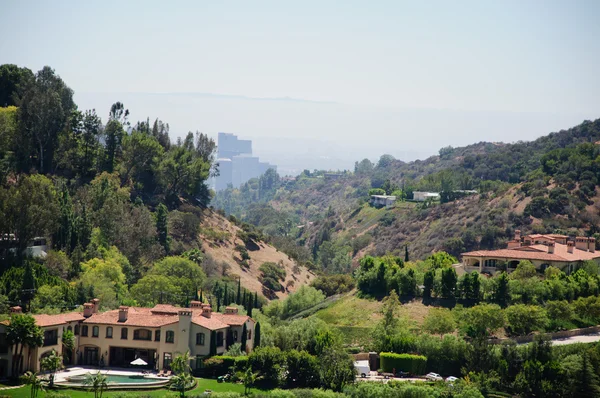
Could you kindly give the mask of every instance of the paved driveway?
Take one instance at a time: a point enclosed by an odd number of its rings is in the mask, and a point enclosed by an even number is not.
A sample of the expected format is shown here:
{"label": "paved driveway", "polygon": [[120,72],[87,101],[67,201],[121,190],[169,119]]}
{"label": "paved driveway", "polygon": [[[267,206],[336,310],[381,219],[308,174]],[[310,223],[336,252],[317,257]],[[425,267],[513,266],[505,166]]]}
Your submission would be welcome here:
{"label": "paved driveway", "polygon": [[600,333],[596,333],[598,334],[594,334],[586,335],[576,336],[560,339],[556,339],[552,340],[552,345],[562,345],[578,343],[591,343],[595,342],[600,341]]}

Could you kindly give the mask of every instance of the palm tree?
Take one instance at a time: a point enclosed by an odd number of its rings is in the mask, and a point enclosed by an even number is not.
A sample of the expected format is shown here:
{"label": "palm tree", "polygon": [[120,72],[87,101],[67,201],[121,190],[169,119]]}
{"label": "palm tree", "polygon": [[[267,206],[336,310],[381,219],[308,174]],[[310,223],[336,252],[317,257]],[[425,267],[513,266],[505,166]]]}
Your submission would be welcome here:
{"label": "palm tree", "polygon": [[185,397],[186,388],[190,387],[194,381],[194,379],[192,375],[186,372],[182,372],[172,377],[170,381],[172,387],[180,393],[180,397],[183,398]]}
{"label": "palm tree", "polygon": [[91,373],[86,374],[84,382],[84,385],[88,386],[94,393],[95,398],[101,398],[104,390],[108,387],[107,377],[99,371],[93,374]]}
{"label": "palm tree", "polygon": [[31,386],[30,395],[31,398],[36,398],[38,394],[39,390],[44,390],[44,382],[38,376],[36,372],[27,371],[21,379],[23,383]]}
{"label": "palm tree", "polygon": [[66,358],[68,358],[68,361],[64,361],[68,364],[71,364],[72,354],[75,347],[75,337],[73,331],[69,330],[68,330],[63,333],[62,340],[62,344],[66,354]]}
{"label": "palm tree", "polygon": [[185,373],[191,373],[190,360],[190,356],[189,351],[175,357],[171,363],[171,368],[175,374]]}
{"label": "palm tree", "polygon": [[50,354],[42,358],[40,362],[41,368],[50,372],[49,387],[52,388],[54,384],[55,373],[62,367],[62,356],[58,355],[55,350],[52,350]]}
{"label": "palm tree", "polygon": [[244,386],[244,395],[248,396],[249,389],[253,386],[257,379],[257,374],[252,372],[252,368],[250,366],[246,369],[243,380]]}
{"label": "palm tree", "polygon": [[14,347],[12,366],[12,376],[15,377],[20,373],[23,363],[23,351],[25,346],[29,347],[31,352],[33,348],[43,345],[44,335],[42,329],[35,324],[35,319],[29,315],[19,314],[11,317],[10,322],[7,328],[7,339],[10,345]]}

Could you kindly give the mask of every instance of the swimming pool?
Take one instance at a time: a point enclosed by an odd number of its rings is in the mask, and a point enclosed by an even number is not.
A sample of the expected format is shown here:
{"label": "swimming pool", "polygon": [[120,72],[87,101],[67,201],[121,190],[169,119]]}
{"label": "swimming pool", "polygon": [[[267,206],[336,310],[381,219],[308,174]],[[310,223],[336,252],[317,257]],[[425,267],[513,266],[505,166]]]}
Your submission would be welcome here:
{"label": "swimming pool", "polygon": [[[166,378],[147,377],[143,375],[111,374],[105,374],[106,378],[107,378],[108,388],[125,388],[129,387],[142,388],[162,387],[168,384],[169,380]],[[76,375],[70,376],[54,384],[62,386],[73,387],[85,387],[85,381],[87,374],[80,374]]]}

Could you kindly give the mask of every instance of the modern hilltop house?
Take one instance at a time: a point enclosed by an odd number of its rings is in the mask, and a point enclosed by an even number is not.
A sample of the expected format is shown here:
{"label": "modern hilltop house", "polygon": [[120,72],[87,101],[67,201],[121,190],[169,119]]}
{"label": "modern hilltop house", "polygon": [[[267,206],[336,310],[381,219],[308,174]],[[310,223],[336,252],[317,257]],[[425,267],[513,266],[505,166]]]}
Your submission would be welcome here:
{"label": "modern hilltop house", "polygon": [[549,266],[553,266],[562,270],[567,273],[573,272],[585,261],[592,260],[600,263],[600,252],[596,252],[596,242],[594,238],[582,237],[576,237],[572,239],[564,235],[552,234],[544,235],[538,234],[522,236],[518,229],[515,233],[514,240],[509,241],[506,249],[473,251],[462,254],[462,264],[465,271],[493,272],[506,270],[510,272],[515,269],[520,261],[527,260],[534,264],[538,270],[543,271]]}
{"label": "modern hilltop house", "polygon": [[[189,351],[190,357],[195,359],[191,364],[192,368],[201,368],[203,359],[210,355],[211,339],[215,338],[216,354],[223,354],[229,345],[241,342],[244,324],[246,327],[246,351],[252,350],[255,321],[247,315],[239,315],[236,307],[227,307],[224,314],[212,312],[211,305],[192,300],[189,308],[182,308],[164,304],[159,304],[152,308],[122,306],[118,309],[99,313],[99,300],[95,299],[90,303],[85,303],[83,312],[76,312],[53,315],[33,315],[37,324],[44,330],[44,346],[29,350],[25,347],[22,371],[40,371],[40,359],[54,350],[63,356],[66,365],[128,367],[133,360],[140,358],[147,362],[150,368],[161,369],[169,368],[172,359],[178,354]],[[0,377],[11,376],[12,350],[7,344],[6,335],[6,327],[10,321],[0,322]],[[75,351],[70,355],[62,346],[62,334],[68,330],[74,331],[75,339]],[[11,314],[21,313],[21,307],[12,307]]]}

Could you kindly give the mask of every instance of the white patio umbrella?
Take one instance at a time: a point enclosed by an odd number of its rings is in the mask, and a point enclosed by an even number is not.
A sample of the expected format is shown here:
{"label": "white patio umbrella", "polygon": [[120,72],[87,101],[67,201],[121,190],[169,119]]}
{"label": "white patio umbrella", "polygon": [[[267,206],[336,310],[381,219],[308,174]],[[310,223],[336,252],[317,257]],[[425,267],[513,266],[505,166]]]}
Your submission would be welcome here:
{"label": "white patio umbrella", "polygon": [[140,358],[136,359],[130,363],[132,365],[143,366],[147,365],[147,362]]}

